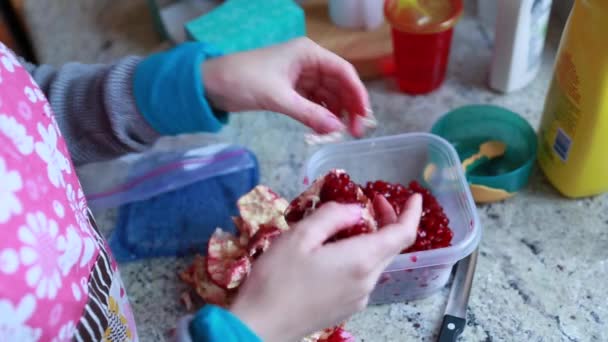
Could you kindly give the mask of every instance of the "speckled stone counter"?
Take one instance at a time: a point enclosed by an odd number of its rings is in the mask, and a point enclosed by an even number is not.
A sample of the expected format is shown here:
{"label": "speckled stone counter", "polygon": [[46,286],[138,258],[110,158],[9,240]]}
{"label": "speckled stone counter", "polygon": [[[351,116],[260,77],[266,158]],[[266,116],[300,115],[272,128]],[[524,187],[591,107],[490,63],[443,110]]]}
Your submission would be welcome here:
{"label": "speckled stone counter", "polygon": [[[468,322],[462,341],[608,341],[608,196],[573,201],[561,198],[537,170],[533,175],[529,187],[508,202],[478,207],[484,231],[468,313]],[[368,83],[374,109],[381,124],[372,136],[427,130],[441,114],[461,105],[483,103],[502,105],[523,115],[534,125],[538,125],[560,31],[555,25],[550,32],[542,70],[538,78],[527,89],[504,96],[489,91],[485,85],[490,46],[474,19],[468,16],[457,26],[448,78],[443,87],[429,96],[409,97],[398,93],[394,84],[388,80]],[[65,59],[102,60],[109,56],[149,51],[153,45],[151,24],[142,22],[123,32],[140,32],[133,40],[110,29],[123,27],[107,21],[116,6],[140,12],[143,1],[128,1],[129,5],[99,0],[93,8],[109,12],[95,16],[98,20],[91,22],[67,18],[63,22],[45,26],[49,19],[34,8],[33,3],[47,3],[48,12],[61,19],[60,10],[50,10],[50,4],[64,4],[70,16],[80,11],[92,18],[88,12],[94,1],[83,1],[77,9],[67,1],[29,1],[30,17],[37,28],[47,27],[46,33],[40,32],[37,37],[46,59],[57,64]],[[299,175],[304,162],[317,148],[304,145],[302,137],[305,131],[300,125],[283,117],[267,113],[234,115],[230,126],[219,136],[223,139],[246,145],[256,152],[261,163],[262,181],[289,198],[296,194],[298,183],[293,175]],[[163,341],[183,310],[177,299],[182,287],[176,277],[176,271],[186,266],[187,260],[161,259],[120,265],[132,301],[142,341]],[[445,289],[424,300],[369,308],[349,321],[348,328],[362,341],[435,341],[449,290]],[[80,171],[84,185],[94,181],[118,182],[129,160],[84,167]],[[156,148],[199,144],[202,140],[197,135],[164,140]],[[114,222],[115,210],[97,213],[98,223],[107,233]],[[88,38],[72,44],[61,35],[66,29],[83,30]],[[110,30],[98,29],[97,23],[106,23]],[[117,18],[139,18],[125,13]],[[52,32],[59,26],[61,32]]]}

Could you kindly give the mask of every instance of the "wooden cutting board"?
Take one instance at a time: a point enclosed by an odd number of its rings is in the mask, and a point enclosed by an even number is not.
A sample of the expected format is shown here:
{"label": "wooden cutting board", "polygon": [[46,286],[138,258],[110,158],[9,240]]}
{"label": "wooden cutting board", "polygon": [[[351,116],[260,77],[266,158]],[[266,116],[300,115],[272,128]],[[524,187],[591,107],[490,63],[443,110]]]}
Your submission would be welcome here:
{"label": "wooden cutting board", "polygon": [[344,58],[354,65],[363,80],[368,80],[390,75],[394,69],[394,65],[392,57],[392,43],[389,23],[385,23],[379,28],[372,31],[363,31],[346,29],[335,26],[329,17],[327,0],[307,0],[302,5],[306,14],[307,35],[314,41]]}

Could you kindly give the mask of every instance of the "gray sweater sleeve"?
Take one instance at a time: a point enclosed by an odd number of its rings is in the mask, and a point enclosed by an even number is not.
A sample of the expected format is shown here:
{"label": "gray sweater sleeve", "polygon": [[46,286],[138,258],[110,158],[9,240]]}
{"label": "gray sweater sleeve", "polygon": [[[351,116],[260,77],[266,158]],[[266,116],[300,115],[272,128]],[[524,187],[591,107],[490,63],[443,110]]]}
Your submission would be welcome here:
{"label": "gray sweater sleeve", "polygon": [[113,64],[105,65],[89,65],[77,63],[68,63],[57,69],[47,65],[37,66],[21,61],[48,98],[56,119],[68,146],[73,162],[77,165],[109,159],[131,152],[142,151],[156,141],[159,136],[137,110],[132,90],[132,78],[137,65],[142,59],[138,57],[126,57]]}

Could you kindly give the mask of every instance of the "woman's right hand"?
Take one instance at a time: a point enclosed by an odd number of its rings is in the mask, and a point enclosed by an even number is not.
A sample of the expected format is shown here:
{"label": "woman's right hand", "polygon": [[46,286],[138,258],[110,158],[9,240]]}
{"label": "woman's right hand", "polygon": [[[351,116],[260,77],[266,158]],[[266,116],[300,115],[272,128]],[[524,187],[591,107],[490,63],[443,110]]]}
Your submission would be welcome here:
{"label": "woman's right hand", "polygon": [[231,311],[267,342],[294,341],[309,334],[338,324],[367,306],[369,296],[383,271],[399,252],[414,243],[422,209],[422,196],[414,195],[409,199],[401,216],[397,218],[389,203],[381,195],[374,199],[375,210],[380,214],[380,224],[383,228],[372,234],[361,235],[327,244],[323,243],[338,231],[358,223],[361,219],[361,208],[357,205],[341,205],[334,203],[326,203],[316,212],[295,225],[275,241],[270,249],[257,260],[251,274],[239,292]]}

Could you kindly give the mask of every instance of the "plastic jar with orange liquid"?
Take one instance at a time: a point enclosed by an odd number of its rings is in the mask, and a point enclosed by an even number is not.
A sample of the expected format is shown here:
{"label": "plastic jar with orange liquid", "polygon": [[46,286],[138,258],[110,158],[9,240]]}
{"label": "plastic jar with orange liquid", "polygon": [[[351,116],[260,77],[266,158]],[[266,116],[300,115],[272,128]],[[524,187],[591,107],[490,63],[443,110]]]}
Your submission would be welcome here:
{"label": "plastic jar with orange liquid", "polygon": [[459,19],[463,11],[463,0],[385,0],[385,15],[392,28],[392,36],[397,79],[400,90],[410,94],[421,94],[428,93],[438,88],[444,81],[448,64],[453,32],[453,27]]}

